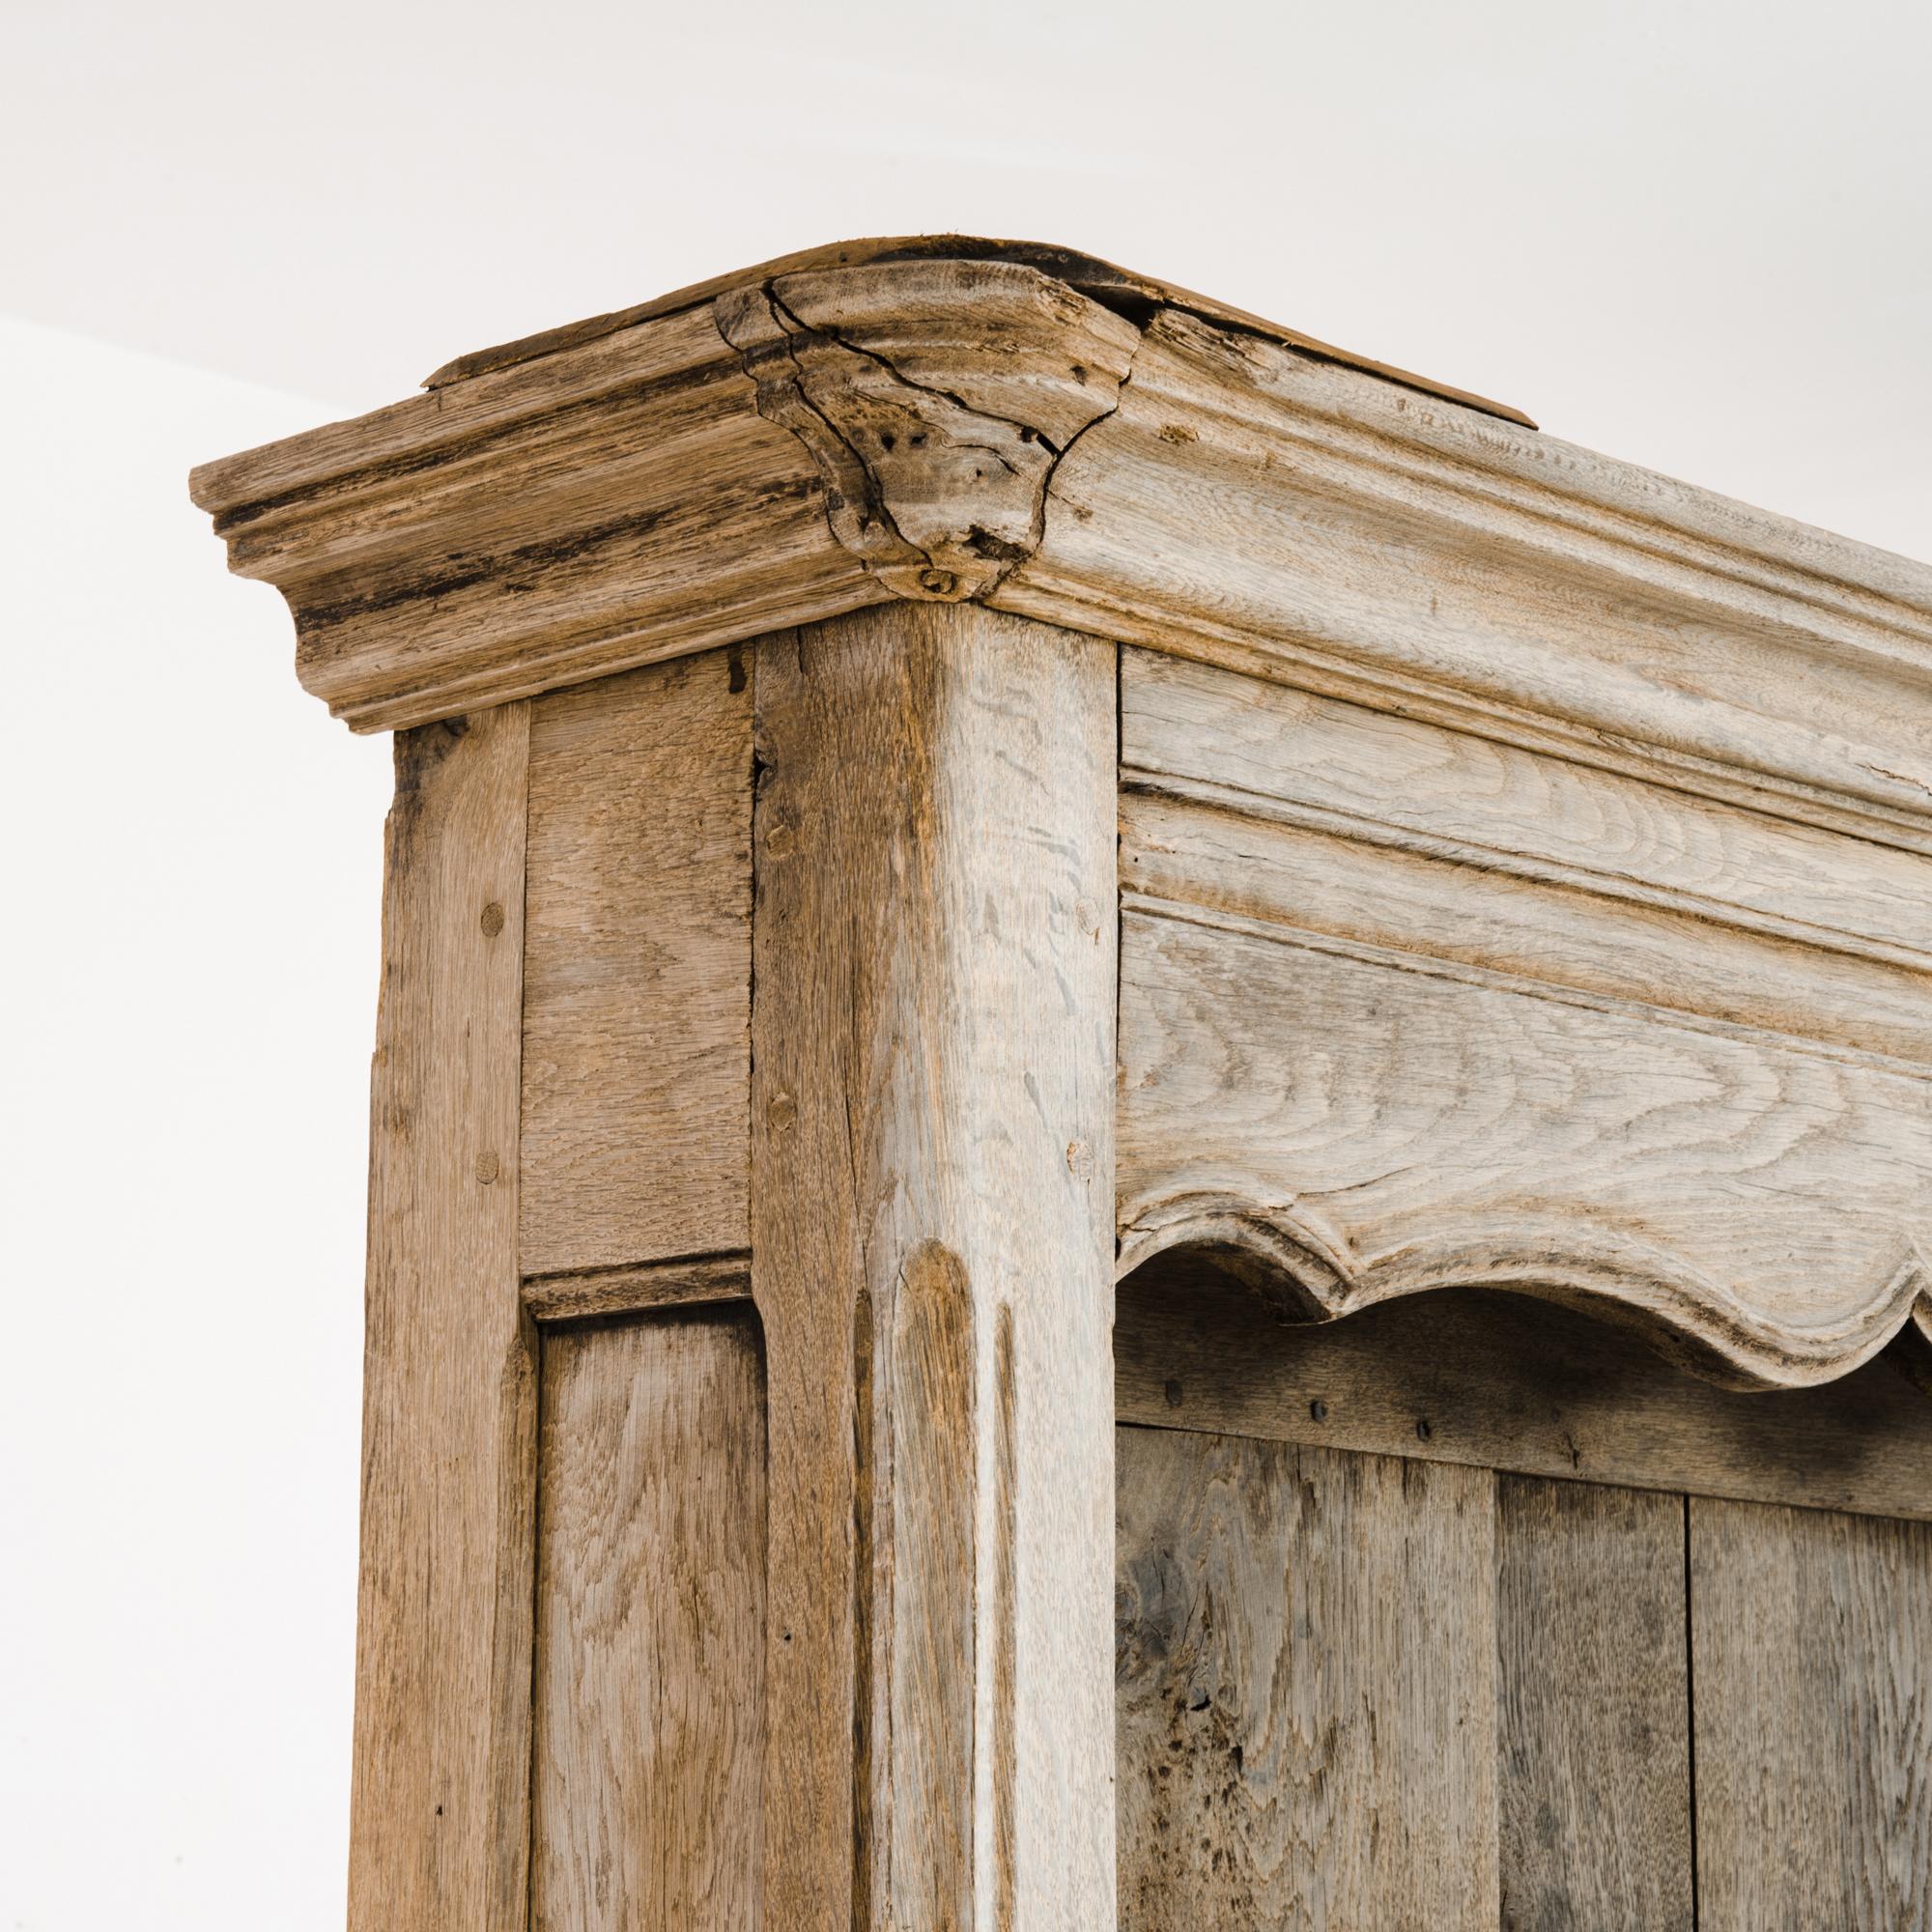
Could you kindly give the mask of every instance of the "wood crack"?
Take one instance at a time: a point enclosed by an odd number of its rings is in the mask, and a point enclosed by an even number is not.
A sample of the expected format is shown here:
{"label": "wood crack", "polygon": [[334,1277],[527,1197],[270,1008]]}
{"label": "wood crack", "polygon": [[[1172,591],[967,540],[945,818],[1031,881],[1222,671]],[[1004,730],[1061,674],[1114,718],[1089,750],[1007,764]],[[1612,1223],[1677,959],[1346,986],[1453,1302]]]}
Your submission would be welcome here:
{"label": "wood crack", "polygon": [[[855,298],[841,311],[839,289],[807,288],[820,303],[794,302],[768,281],[719,298],[716,324],[756,385],[758,414],[795,435],[813,457],[824,482],[826,519],[836,538],[893,594],[919,601],[981,601],[1037,551],[1043,533],[1046,497],[1056,469],[1074,440],[1115,411],[1142,331],[1098,308],[1091,361],[1069,355],[1064,317],[1052,329],[1012,326],[976,313],[971,290],[941,292],[931,338],[946,343],[948,381],[934,381],[864,332],[885,327]],[[1024,415],[1014,402],[1037,406]]]}

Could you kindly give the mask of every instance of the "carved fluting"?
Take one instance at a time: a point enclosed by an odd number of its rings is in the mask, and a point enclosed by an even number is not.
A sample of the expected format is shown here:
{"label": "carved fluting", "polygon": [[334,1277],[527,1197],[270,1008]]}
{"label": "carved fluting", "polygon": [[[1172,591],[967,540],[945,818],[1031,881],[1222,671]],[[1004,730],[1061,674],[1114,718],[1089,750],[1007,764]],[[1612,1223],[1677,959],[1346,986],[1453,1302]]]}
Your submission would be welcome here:
{"label": "carved fluting", "polygon": [[1114,408],[1140,337],[1135,327],[1029,268],[955,263],[940,273],[928,265],[797,274],[722,295],[715,307],[719,328],[756,384],[759,415],[790,431],[809,450],[824,477],[826,517],[834,535],[887,589],[912,600],[953,602],[982,598],[1038,547],[1050,475],[1070,441]]}

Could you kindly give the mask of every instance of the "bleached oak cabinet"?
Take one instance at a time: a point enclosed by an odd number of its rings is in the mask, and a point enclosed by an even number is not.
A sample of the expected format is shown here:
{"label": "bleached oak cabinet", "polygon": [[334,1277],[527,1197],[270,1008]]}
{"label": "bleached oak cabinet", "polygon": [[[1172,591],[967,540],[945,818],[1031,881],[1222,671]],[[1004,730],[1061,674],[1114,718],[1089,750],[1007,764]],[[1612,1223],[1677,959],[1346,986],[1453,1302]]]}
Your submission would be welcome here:
{"label": "bleached oak cabinet", "polygon": [[304,684],[357,729],[397,732],[373,1104],[363,1530],[351,1904],[356,1931],[1162,1932],[1162,1928],[1909,1928],[1932,1923],[1932,572],[1554,440],[1517,414],[1065,250],[946,238],[826,248],[449,365],[415,399],[196,472],[236,569],[286,593]]}

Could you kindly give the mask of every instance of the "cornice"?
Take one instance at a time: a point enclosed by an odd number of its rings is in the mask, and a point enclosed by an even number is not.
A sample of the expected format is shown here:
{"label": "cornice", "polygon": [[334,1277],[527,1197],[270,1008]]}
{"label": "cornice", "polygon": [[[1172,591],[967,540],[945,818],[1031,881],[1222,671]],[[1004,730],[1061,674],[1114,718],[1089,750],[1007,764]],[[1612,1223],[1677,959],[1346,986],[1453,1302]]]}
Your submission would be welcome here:
{"label": "cornice", "polygon": [[1296,685],[1890,843],[1932,850],[1932,570],[1560,442],[1489,406],[1065,250],[941,239],[841,244],[450,365],[414,400],[197,469],[192,492],[228,541],[234,569],[278,584],[295,611],[301,680],[359,730],[408,725],[897,597],[970,600]]}

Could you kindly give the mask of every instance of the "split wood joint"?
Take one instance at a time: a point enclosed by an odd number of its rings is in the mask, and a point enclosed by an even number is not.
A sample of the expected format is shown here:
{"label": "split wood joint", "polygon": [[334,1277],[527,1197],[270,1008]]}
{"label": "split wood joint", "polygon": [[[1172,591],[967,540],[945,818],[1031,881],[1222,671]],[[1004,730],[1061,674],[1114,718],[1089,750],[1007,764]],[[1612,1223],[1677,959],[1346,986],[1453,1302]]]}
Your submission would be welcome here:
{"label": "split wood joint", "polygon": [[[287,596],[302,682],[356,729],[398,731],[375,1103],[354,1909],[358,1926],[586,1927],[611,1871],[672,1923],[1103,1931],[1115,1915],[1114,1425],[1198,1428],[1207,1317],[1169,1297],[1115,1349],[1115,1279],[1173,1285],[1204,1258],[1294,1334],[1438,1291],[1506,1290],[1605,1318],[1691,1375],[1671,1440],[1724,1443],[1722,1493],[1932,1516],[1875,1453],[1858,1479],[1741,1457],[1706,1388],[1823,1389],[1881,1367],[1932,1376],[1932,571],[1557,441],[1511,411],[1064,249],[940,237],[821,249],[449,365],[418,398],[195,472],[235,567]],[[1335,1430],[1350,1419],[1327,1386],[1293,1393],[1275,1340],[1215,1369],[1226,1429]],[[1429,1408],[1402,1416],[1391,1454],[1484,1462]],[[1511,1466],[1587,1475],[1574,1414]],[[1640,1458],[1612,1480],[1669,1488]]]}

